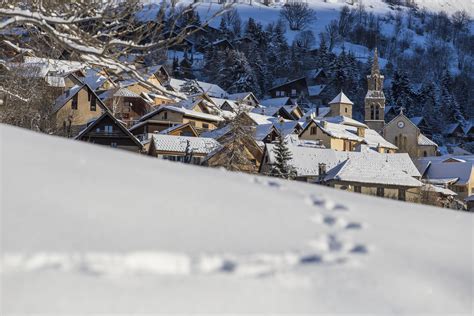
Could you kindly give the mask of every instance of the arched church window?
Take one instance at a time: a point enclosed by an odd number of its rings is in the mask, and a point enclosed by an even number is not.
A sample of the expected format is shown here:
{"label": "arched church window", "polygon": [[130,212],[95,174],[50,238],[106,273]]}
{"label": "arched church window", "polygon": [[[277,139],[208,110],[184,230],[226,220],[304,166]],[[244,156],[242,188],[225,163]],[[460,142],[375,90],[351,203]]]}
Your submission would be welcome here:
{"label": "arched church window", "polygon": [[370,110],[370,119],[373,120],[375,119],[375,109],[374,105],[371,105]]}
{"label": "arched church window", "polygon": [[380,119],[380,106],[378,105],[376,105],[375,114],[375,119],[378,120]]}

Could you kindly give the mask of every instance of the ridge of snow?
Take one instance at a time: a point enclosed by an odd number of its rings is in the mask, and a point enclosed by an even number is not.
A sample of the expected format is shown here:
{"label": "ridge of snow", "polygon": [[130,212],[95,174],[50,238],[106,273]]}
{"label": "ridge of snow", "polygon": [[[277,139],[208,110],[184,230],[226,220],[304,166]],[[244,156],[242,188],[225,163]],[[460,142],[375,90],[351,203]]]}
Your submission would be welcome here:
{"label": "ridge of snow", "polygon": [[118,150],[0,125],[2,180],[0,209],[2,237],[0,260],[2,286],[0,311],[2,315],[23,314],[151,314],[230,313],[289,314],[316,313],[389,314],[395,312],[405,314],[472,314],[473,283],[472,214],[463,213],[365,196],[314,185],[180,164]]}

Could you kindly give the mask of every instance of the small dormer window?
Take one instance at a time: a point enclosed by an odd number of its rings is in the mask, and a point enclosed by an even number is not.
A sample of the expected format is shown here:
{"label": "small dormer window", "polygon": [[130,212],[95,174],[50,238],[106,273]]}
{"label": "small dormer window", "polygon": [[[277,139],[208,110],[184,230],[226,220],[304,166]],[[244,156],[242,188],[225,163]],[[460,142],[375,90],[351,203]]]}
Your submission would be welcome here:
{"label": "small dormer window", "polygon": [[112,133],[113,131],[113,126],[110,126],[108,125],[104,127],[105,134],[106,133]]}

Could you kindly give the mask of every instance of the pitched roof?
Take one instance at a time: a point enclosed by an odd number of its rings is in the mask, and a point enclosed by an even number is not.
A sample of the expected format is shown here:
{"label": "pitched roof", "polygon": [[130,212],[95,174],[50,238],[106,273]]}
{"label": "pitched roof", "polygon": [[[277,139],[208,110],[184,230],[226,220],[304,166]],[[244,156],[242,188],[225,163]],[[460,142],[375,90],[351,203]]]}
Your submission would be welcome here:
{"label": "pitched roof", "polygon": [[324,90],[327,86],[328,85],[321,84],[323,85],[318,85],[308,86],[308,92],[309,96],[319,96]]}
{"label": "pitched roof", "polygon": [[287,105],[289,102],[290,104],[290,98],[288,97],[282,97],[278,98],[273,98],[262,100],[261,99],[260,104],[267,107],[271,107]]}
{"label": "pitched roof", "polygon": [[340,103],[344,104],[348,104],[353,105],[354,103],[341,91],[330,103],[329,101],[329,105],[334,104],[338,104]]}
{"label": "pitched roof", "polygon": [[423,146],[434,146],[438,147],[438,145],[434,142],[428,138],[424,135],[420,133],[418,137],[418,145]]}
{"label": "pitched roof", "polygon": [[152,140],[154,144],[156,150],[170,152],[185,153],[188,142],[189,142],[190,146],[194,153],[203,154],[208,154],[221,146],[217,141],[211,138],[196,137],[176,136],[170,135],[156,134],[152,136]]}
{"label": "pitched roof", "polygon": [[438,161],[431,161],[428,165],[424,173],[423,177],[431,180],[442,179],[451,179],[458,178],[457,184],[465,185],[470,182],[472,173],[474,167],[472,162],[457,162],[445,163]]}
{"label": "pitched roof", "polygon": [[421,187],[422,183],[401,170],[393,166],[382,159],[374,159],[370,156],[374,154],[368,154],[367,156],[353,157],[349,158],[328,172],[325,178],[325,181],[339,181],[360,183],[367,184],[375,184],[391,186],[417,187]]}
{"label": "pitched roof", "polygon": [[374,130],[367,128],[365,130],[365,136],[361,137],[357,135],[357,127],[347,125],[331,123],[332,122],[313,120],[307,124],[302,132],[300,132],[300,136],[311,124],[313,122],[325,133],[330,136],[334,138],[352,140],[350,141],[362,142],[374,148],[381,147],[392,149],[399,149],[397,147],[386,140],[379,134]]}
{"label": "pitched roof", "polygon": [[[319,175],[319,164],[324,162],[328,171],[350,158],[356,160],[364,160],[371,161],[378,164],[389,164],[394,168],[402,171],[412,177],[422,177],[413,163],[408,154],[404,153],[400,154],[383,154],[376,152],[348,152],[338,151],[331,149],[326,149],[303,146],[287,146],[292,154],[291,165],[296,169],[298,176],[315,176]],[[275,162],[275,156],[273,152],[274,144],[266,144],[266,150],[270,164]]]}
{"label": "pitched roof", "polygon": [[368,126],[367,125],[356,120],[345,116],[333,116],[335,117],[330,117],[324,118],[324,121],[339,124],[350,126],[368,128]]}
{"label": "pitched roof", "polygon": [[164,130],[159,132],[159,134],[169,134],[174,131],[185,128],[185,127],[189,127],[197,137],[198,134],[194,127],[188,122],[189,123],[178,124],[174,126],[168,128]]}
{"label": "pitched roof", "polygon": [[174,112],[181,113],[187,116],[206,120],[218,122],[224,121],[224,119],[219,116],[204,113],[191,110],[185,108],[167,105],[168,106],[161,106],[159,107],[155,110],[145,115],[139,119],[140,122],[145,121],[150,118],[161,112],[166,110]]}
{"label": "pitched roof", "polygon": [[417,126],[418,126],[423,122],[424,118],[423,116],[419,116],[417,117],[413,117],[409,118],[411,122]]}
{"label": "pitched roof", "polygon": [[96,119],[91,123],[76,136],[75,139],[79,139],[93,129],[96,125],[100,123],[100,121],[106,117],[108,117],[114,121],[114,122],[124,134],[131,138],[134,143],[140,148],[144,147],[143,146],[140,142],[125,126],[108,111],[105,111],[100,117]]}

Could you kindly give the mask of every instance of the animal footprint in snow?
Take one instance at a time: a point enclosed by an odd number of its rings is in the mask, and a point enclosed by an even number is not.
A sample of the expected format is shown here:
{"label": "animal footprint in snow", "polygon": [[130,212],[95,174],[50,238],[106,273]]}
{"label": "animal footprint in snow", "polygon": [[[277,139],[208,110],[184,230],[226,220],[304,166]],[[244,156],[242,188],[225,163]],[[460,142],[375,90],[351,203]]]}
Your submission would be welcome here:
{"label": "animal footprint in snow", "polygon": [[345,225],[345,229],[350,230],[359,230],[365,227],[364,226],[364,225],[360,223],[356,222],[350,222]]}
{"label": "animal footprint in snow", "polygon": [[350,251],[351,253],[358,254],[367,254],[369,251],[368,247],[362,244],[356,244]]}
{"label": "animal footprint in snow", "polygon": [[348,211],[349,209],[348,207],[342,204],[337,203],[329,199],[322,197],[313,196],[309,196],[308,198],[307,196],[307,201],[310,205],[320,207],[326,209],[324,210],[333,211]]}

